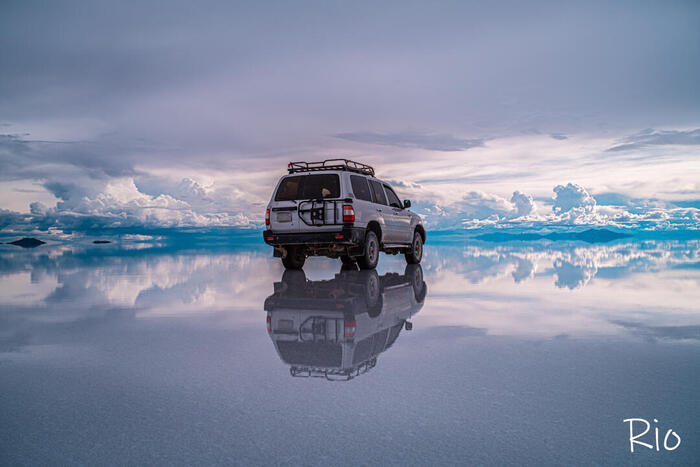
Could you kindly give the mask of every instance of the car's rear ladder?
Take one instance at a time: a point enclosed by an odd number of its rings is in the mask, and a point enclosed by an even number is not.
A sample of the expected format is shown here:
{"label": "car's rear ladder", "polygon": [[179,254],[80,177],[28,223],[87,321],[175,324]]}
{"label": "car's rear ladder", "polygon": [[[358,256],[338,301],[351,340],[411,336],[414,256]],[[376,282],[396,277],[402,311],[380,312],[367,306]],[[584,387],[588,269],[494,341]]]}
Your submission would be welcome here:
{"label": "car's rear ladder", "polygon": [[300,201],[298,205],[298,216],[306,225],[313,226],[343,225],[343,205],[353,201],[349,199],[335,199],[333,200],[312,200]]}

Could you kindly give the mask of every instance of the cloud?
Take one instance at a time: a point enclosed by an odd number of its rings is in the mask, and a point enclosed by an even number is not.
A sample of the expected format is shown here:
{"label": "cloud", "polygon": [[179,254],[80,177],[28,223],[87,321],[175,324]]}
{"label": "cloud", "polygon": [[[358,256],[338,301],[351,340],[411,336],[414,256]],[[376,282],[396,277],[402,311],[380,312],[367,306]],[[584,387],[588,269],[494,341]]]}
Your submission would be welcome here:
{"label": "cloud", "polygon": [[421,184],[410,181],[405,180],[401,180],[389,178],[385,178],[383,179],[395,188],[400,188],[408,190],[419,190],[423,188]]}
{"label": "cloud", "polygon": [[683,131],[676,130],[658,131],[651,129],[644,130],[636,134],[623,139],[623,143],[609,148],[607,151],[611,152],[645,148],[649,146],[666,145],[700,145],[700,128],[698,129]]}
{"label": "cloud", "polygon": [[93,178],[103,178],[135,175],[134,165],[136,161],[137,145],[129,145],[105,139],[99,139],[92,141],[56,141],[33,139],[28,138],[29,135],[1,134],[0,140],[0,179],[42,178],[54,168],[59,165],[81,170],[89,174]]}
{"label": "cloud", "polygon": [[443,229],[471,227],[483,224],[496,224],[500,222],[514,220],[536,213],[536,205],[532,196],[516,191],[512,195],[510,200],[497,195],[476,191],[465,193],[459,201],[446,205],[421,203],[417,204],[416,211],[422,215],[428,227]]}
{"label": "cloud", "polygon": [[566,186],[558,185],[554,187],[554,198],[553,211],[556,213],[565,213],[574,210],[580,210],[583,212],[591,212],[595,209],[596,203],[595,199],[582,187],[569,182]]}
{"label": "cloud", "polygon": [[385,133],[365,132],[341,133],[334,135],[337,138],[355,142],[410,148],[419,148],[437,151],[461,151],[476,147],[480,147],[484,146],[484,139],[463,139],[444,134],[436,134],[417,132],[405,131],[403,132]]}
{"label": "cloud", "polygon": [[15,135],[0,135],[0,181],[29,180],[55,197],[55,206],[46,205],[47,196],[40,198],[45,202],[29,201],[29,214],[23,214],[7,210],[0,212],[2,229],[19,231],[44,230],[52,228],[76,230],[123,227],[127,228],[158,227],[170,228],[200,226],[253,226],[249,213],[263,212],[254,204],[259,202],[258,195],[246,193],[246,188],[225,184],[204,186],[191,177],[178,178],[169,175],[169,166],[159,169],[164,175],[156,175],[135,167],[138,145],[113,144],[102,138],[92,142],[39,141]]}
{"label": "cloud", "polygon": [[[138,145],[115,144],[103,137],[93,142],[37,140],[9,134],[0,138],[0,183],[7,183],[5,190],[10,193],[22,180],[47,190],[14,202],[13,209],[2,211],[0,222],[5,230],[23,231],[57,229],[69,232],[108,227],[138,228],[145,227],[177,228],[199,226],[250,226],[259,225],[270,188],[278,175],[271,172],[264,185],[246,171],[212,171],[205,166],[200,170],[172,168],[170,164],[155,168],[138,166]],[[599,195],[601,203],[582,185],[573,183],[555,185],[550,211],[538,209],[532,194],[516,190],[509,196],[503,196],[503,187],[533,178],[539,169],[529,172],[512,172],[512,165],[501,165],[502,160],[482,162],[478,172],[456,171],[451,154],[445,154],[446,160],[412,167],[390,172],[394,177],[387,180],[397,188],[401,196],[413,200],[413,210],[422,215],[428,229],[536,229],[571,226],[605,226],[624,229],[660,230],[700,229],[700,210],[691,200],[679,205],[669,201],[638,198],[607,191]],[[473,189],[459,193],[464,187],[473,185],[501,186],[498,193]],[[688,196],[695,192],[691,183],[682,186]],[[473,153],[469,161],[489,156]],[[550,206],[548,198],[539,196],[543,206]],[[541,141],[550,139],[543,135],[536,136]],[[101,157],[107,161],[101,165],[97,162]],[[671,192],[678,197],[679,190]]]}
{"label": "cloud", "polygon": [[[247,190],[229,186],[204,185],[188,177],[179,180],[148,178],[150,190],[143,190],[133,177],[111,178],[98,189],[71,183],[46,185],[59,199],[54,208],[38,201],[30,203],[29,212],[25,214],[8,210],[0,210],[0,229],[11,231],[25,231],[57,229],[68,232],[101,228],[173,228],[222,226],[237,227],[259,227],[261,206]],[[633,199],[607,192],[605,199],[614,200],[621,204],[598,205],[592,195],[583,187],[577,184],[555,185],[550,212],[539,208],[532,195],[515,190],[509,198],[496,194],[479,191],[465,192],[458,201],[450,203],[430,202],[420,195],[424,187],[409,183],[394,183],[406,194],[416,198],[411,209],[421,215],[427,228],[433,230],[467,229],[484,231],[510,229],[521,231],[582,226],[645,230],[700,230],[700,209],[692,206],[679,207],[671,203]]]}
{"label": "cloud", "polygon": [[592,227],[605,227],[627,230],[700,230],[700,209],[691,206],[679,208],[672,203],[655,202],[650,200],[634,200],[622,195],[607,193],[603,198],[608,201],[614,200],[625,204],[621,205],[598,205],[594,197],[582,186],[572,183],[565,185],[556,185],[553,189],[552,208],[550,212],[540,211],[532,196],[516,190],[509,199],[493,194],[476,191],[465,193],[459,201],[447,204],[419,202],[415,204],[414,210],[422,216],[427,227],[436,230],[465,229],[485,231],[511,229],[519,232],[536,230],[587,226]]}
{"label": "cloud", "polygon": [[0,211],[0,227],[7,230],[24,231],[36,229],[43,230],[58,228],[65,230],[87,230],[103,228],[168,228],[224,226],[231,227],[250,227],[255,225],[251,219],[240,212],[233,212],[223,204],[207,198],[206,194],[198,184],[190,179],[184,179],[177,186],[184,198],[177,198],[169,194],[149,195],[138,190],[132,178],[111,179],[102,191],[93,196],[87,196],[80,188],[73,185],[62,186],[59,192],[61,200],[52,209],[39,202],[31,203],[29,216],[9,211]]}
{"label": "cloud", "polygon": [[510,201],[515,207],[515,213],[514,218],[518,218],[524,216],[534,213],[536,210],[536,206],[533,197],[530,195],[522,193],[519,191],[515,191],[511,197]]}
{"label": "cloud", "polygon": [[45,216],[48,212],[48,207],[44,204],[40,202],[32,202],[30,205],[30,213],[34,216]]}

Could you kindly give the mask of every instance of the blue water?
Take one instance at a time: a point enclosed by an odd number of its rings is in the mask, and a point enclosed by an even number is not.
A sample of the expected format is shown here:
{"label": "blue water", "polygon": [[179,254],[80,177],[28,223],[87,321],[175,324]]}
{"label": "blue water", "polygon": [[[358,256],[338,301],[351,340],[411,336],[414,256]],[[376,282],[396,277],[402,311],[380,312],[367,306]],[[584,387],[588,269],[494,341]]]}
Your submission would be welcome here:
{"label": "blue water", "polygon": [[[0,253],[0,465],[71,464],[487,464],[491,465],[594,464],[656,464],[697,465],[700,461],[700,306],[700,241],[626,240],[602,244],[549,241],[504,243],[454,241],[427,245],[422,268],[407,268],[403,257],[382,256],[377,274],[341,269],[339,261],[310,258],[303,274],[287,274],[265,246],[171,246],[163,239],[137,240],[105,245],[46,245],[28,250],[2,245]],[[628,418],[656,419],[661,436],[670,428],[683,439],[675,452],[638,447],[630,454]]]}

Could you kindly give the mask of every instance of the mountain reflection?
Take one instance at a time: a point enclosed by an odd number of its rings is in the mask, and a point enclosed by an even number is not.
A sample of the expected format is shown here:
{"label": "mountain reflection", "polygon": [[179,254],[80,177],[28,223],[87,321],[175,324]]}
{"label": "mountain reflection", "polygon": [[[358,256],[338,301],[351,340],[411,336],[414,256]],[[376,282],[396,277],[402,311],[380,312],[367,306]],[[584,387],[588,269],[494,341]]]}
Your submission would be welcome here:
{"label": "mountain reflection", "polygon": [[281,280],[273,285],[274,293],[265,300],[264,308],[267,312],[267,330],[281,360],[290,366],[290,375],[296,377],[320,377],[335,381],[341,380],[346,381],[365,373],[376,366],[378,355],[390,348],[394,343],[403,329],[409,330],[413,327],[408,320],[422,308],[427,292],[427,286],[423,279],[423,271],[420,265],[408,265],[403,274],[391,273],[380,275],[375,270],[360,270],[345,267],[330,280],[309,281],[303,271],[285,271]]}

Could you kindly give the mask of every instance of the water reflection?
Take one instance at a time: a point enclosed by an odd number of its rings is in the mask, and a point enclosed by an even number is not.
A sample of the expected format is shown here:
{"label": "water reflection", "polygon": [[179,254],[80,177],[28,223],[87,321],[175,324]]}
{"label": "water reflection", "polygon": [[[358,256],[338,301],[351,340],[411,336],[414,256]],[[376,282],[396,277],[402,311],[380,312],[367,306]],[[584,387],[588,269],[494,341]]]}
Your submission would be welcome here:
{"label": "water reflection", "polygon": [[[319,441],[344,445],[345,464],[547,464],[556,458],[561,464],[629,464],[624,417],[654,417],[683,436],[684,445],[663,457],[681,465],[696,465],[698,456],[694,433],[699,433],[697,387],[700,335],[700,273],[697,241],[614,242],[603,245],[528,243],[496,244],[476,243],[427,244],[422,267],[406,269],[403,257],[384,256],[377,272],[339,271],[338,261],[311,258],[302,274],[288,274],[264,248],[168,248],[165,238],[160,246],[126,249],[125,245],[38,247],[30,250],[0,244],[0,464],[275,464],[327,465],[334,453],[319,448]],[[350,384],[310,384],[300,376],[352,380]],[[353,407],[348,417],[331,417],[341,407]],[[660,453],[649,451],[640,463],[658,461]],[[261,323],[269,315],[270,334]]]}
{"label": "water reflection", "polygon": [[643,272],[658,272],[662,270],[698,264],[700,260],[700,242],[696,240],[680,241],[660,241],[620,242],[612,244],[548,243],[543,242],[496,244],[477,243],[466,243],[462,245],[446,244],[432,250],[432,259],[440,269],[451,269],[471,283],[479,284],[495,279],[510,277],[516,285],[534,279],[536,275],[553,277],[552,283],[556,288],[579,289],[587,285],[593,278],[602,274],[606,277],[616,276],[620,277]]}
{"label": "water reflection", "polygon": [[274,293],[266,299],[264,307],[267,312],[267,329],[280,359],[290,366],[290,374],[294,377],[320,377],[335,381],[341,380],[346,381],[365,373],[377,365],[377,356],[391,347],[403,329],[410,330],[412,326],[408,319],[421,310],[427,293],[427,286],[423,279],[423,271],[420,265],[407,265],[404,274],[387,273],[380,276],[377,272],[345,267],[330,280],[309,281],[303,271],[285,271],[280,282],[274,282]]}
{"label": "water reflection", "polygon": [[[697,304],[700,300],[700,248],[697,240],[679,241],[626,241],[603,245],[572,243],[518,243],[506,244],[466,243],[430,245],[421,270],[431,291],[420,319],[421,331],[436,327],[451,326],[480,329],[487,334],[549,338],[557,336],[612,335],[643,336],[647,339],[696,339],[694,330],[700,323]],[[262,248],[182,250],[157,247],[134,250],[118,245],[41,247],[27,250],[0,244],[0,346],[19,349],[55,328],[58,340],[68,326],[93,326],[102,320],[197,316],[219,313],[229,327],[260,324],[259,314],[273,283],[279,282],[271,301],[278,293],[291,301],[293,293],[308,294],[296,299],[309,301],[308,293],[320,293],[322,283],[345,295],[357,290],[354,277],[363,275],[358,271],[345,271],[338,275],[338,262],[322,259],[310,260],[302,287],[290,287],[291,277],[279,281],[284,269]],[[376,279],[368,276],[370,285],[374,280],[387,296],[386,283],[394,272],[405,270],[403,259],[384,256]],[[364,316],[374,313],[369,308]]]}

